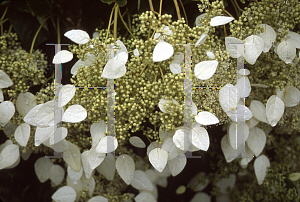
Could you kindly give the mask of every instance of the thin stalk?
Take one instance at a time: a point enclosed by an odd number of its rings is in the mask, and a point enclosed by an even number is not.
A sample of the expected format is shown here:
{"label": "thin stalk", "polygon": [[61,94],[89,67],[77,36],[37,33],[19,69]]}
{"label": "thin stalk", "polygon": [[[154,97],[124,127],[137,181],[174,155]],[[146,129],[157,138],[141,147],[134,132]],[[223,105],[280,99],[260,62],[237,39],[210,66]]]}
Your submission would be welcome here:
{"label": "thin stalk", "polygon": [[155,12],[153,6],[152,0],[149,0],[150,11],[151,10],[153,12]]}
{"label": "thin stalk", "polygon": [[224,9],[223,11],[225,12],[230,16],[234,18],[228,11]]}
{"label": "thin stalk", "polygon": [[164,76],[161,68],[159,64],[159,66],[160,72],[162,77],[163,83],[164,81]]}
{"label": "thin stalk", "polygon": [[130,15],[128,11],[128,8],[126,7],[127,16],[128,24],[129,29],[132,30],[131,22]]}
{"label": "thin stalk", "polygon": [[[134,39],[136,38],[134,36],[126,24],[123,18],[119,9],[117,10],[119,10],[119,14],[120,18],[127,30]],[[118,23],[114,24],[115,25]]]}
{"label": "thin stalk", "polygon": [[116,42],[117,38],[117,23],[118,17],[119,7],[117,4],[115,8],[114,19],[114,34],[113,32],[114,36],[114,42]]}
{"label": "thin stalk", "polygon": [[160,0],[160,4],[159,13],[161,16],[162,6],[162,1],[164,0]]}
{"label": "thin stalk", "polygon": [[223,24],[224,28],[225,37],[227,37],[227,34],[225,24],[224,26]]}
{"label": "thin stalk", "polygon": [[147,63],[144,68],[142,70],[139,76],[141,76],[142,72],[143,73],[147,66]]}
{"label": "thin stalk", "polygon": [[60,23],[59,16],[57,16],[57,43],[60,44],[61,43],[60,32]]}
{"label": "thin stalk", "polygon": [[3,25],[4,21],[3,20],[7,12],[8,8],[8,6],[6,6],[6,8],[0,20],[1,26],[1,35],[3,35]]}
{"label": "thin stalk", "polygon": [[188,24],[188,20],[187,15],[185,9],[181,0],[179,0],[180,3],[183,10],[186,21],[187,25]]}
{"label": "thin stalk", "polygon": [[10,25],[8,32],[9,33],[10,33],[12,29],[12,25]]}
{"label": "thin stalk", "polygon": [[32,54],[33,49],[35,41],[39,33],[43,26],[49,18],[57,14],[53,14],[53,15],[48,16],[42,23],[38,29],[34,37],[31,45],[30,54],[29,53],[28,58],[30,58]]}
{"label": "thin stalk", "polygon": [[108,37],[108,34],[110,29],[112,18],[113,12],[116,6],[116,3],[112,9],[110,16],[108,27],[105,40],[104,42],[105,44]]}
{"label": "thin stalk", "polygon": [[173,0],[176,10],[177,14],[178,20],[181,20],[180,10],[178,4],[177,0]]}
{"label": "thin stalk", "polygon": [[239,9],[242,13],[244,11],[241,9],[236,1],[236,0],[233,1],[235,2],[237,9],[238,7],[238,11]]}
{"label": "thin stalk", "polygon": [[232,3],[235,11],[238,17],[239,15],[240,17],[240,13],[236,6],[234,2],[232,2],[232,0],[231,1]]}

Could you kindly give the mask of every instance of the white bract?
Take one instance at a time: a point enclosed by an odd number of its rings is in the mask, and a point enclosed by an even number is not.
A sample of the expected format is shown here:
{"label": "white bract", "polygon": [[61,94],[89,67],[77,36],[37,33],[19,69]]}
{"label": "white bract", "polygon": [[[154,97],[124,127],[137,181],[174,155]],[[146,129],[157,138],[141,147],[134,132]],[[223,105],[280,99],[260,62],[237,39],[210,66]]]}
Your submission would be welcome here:
{"label": "white bract", "polygon": [[206,129],[202,127],[201,128],[199,124],[193,124],[193,126],[189,133],[189,140],[192,144],[194,146],[198,149],[205,151],[207,151],[209,147],[210,142],[208,134]]}
{"label": "white bract", "polygon": [[204,202],[211,202],[211,196],[210,196],[207,194],[203,192],[199,192],[201,193],[196,193],[194,196],[189,202],[201,202],[199,201]]}
{"label": "white bract", "polygon": [[240,96],[240,98],[243,98],[248,97],[251,91],[251,85],[249,80],[247,76],[245,76],[240,78],[239,78],[237,82],[236,86],[239,92]]}
{"label": "white bract", "polygon": [[293,32],[289,30],[288,33],[284,39],[285,39],[290,42],[296,47],[294,48],[300,49],[300,34],[299,34],[295,32]]}
{"label": "white bract", "polygon": [[96,196],[94,197],[93,197],[86,202],[108,202],[108,199],[102,196]]}
{"label": "white bract", "polygon": [[152,165],[157,171],[162,172],[165,167],[167,163],[168,157],[168,152],[163,149],[159,148],[154,148],[149,154],[149,160]]}
{"label": "white bract", "polygon": [[290,64],[294,59],[296,56],[296,48],[292,42],[293,41],[287,40],[283,40],[277,47],[277,53],[280,59],[284,61],[286,64]]}
{"label": "white bract", "polygon": [[199,112],[197,116],[195,116],[195,120],[200,124],[205,125],[211,125],[219,123],[219,121],[217,117],[213,114],[207,111],[201,111],[203,112]]}
{"label": "white bract", "polygon": [[123,154],[118,157],[116,161],[116,168],[120,176],[128,186],[131,182],[132,181],[135,169],[135,165],[134,161],[131,156],[127,155],[128,154]]}
{"label": "white bract", "polygon": [[59,165],[57,165],[53,164],[50,168],[49,173],[49,177],[53,183],[57,186],[64,180],[65,172],[63,168]]}
{"label": "white bract", "polygon": [[70,142],[66,142],[68,143],[68,150],[63,152],[63,158],[64,160],[74,171],[79,172],[81,169],[81,156],[79,148],[74,144]]}
{"label": "white bract", "polygon": [[82,30],[75,29],[68,31],[63,35],[68,38],[74,42],[78,44],[87,44],[85,43],[89,42],[90,38],[87,32],[86,32]]}
{"label": "white bract", "polygon": [[201,27],[202,23],[199,22],[201,18],[205,17],[205,14],[202,14],[198,16],[197,17],[195,21],[196,26],[197,26]]}
{"label": "white bract", "polygon": [[133,177],[131,181],[131,185],[138,190],[151,191],[154,189],[154,188],[150,180],[144,172],[140,170],[135,170]]}
{"label": "white bract", "polygon": [[13,165],[18,161],[20,157],[19,146],[14,144],[10,144],[6,146],[5,146],[3,150],[1,151],[0,156],[0,170],[6,168],[7,168]]}
{"label": "white bract", "polygon": [[5,101],[0,104],[0,125],[3,127],[8,123],[13,116],[15,112],[15,108],[13,103],[9,101]]}
{"label": "white bract", "polygon": [[154,49],[153,54],[153,61],[156,62],[160,62],[168,59],[173,55],[174,51],[174,49],[172,45],[166,42],[162,41],[158,42]]}
{"label": "white bract", "polygon": [[176,129],[175,133],[173,137],[173,141],[176,146],[183,151],[187,151],[191,144],[190,140],[189,139],[189,134],[191,130],[190,128],[181,128],[177,130]]}
{"label": "white bract", "polygon": [[109,60],[105,66],[102,73],[101,77],[109,79],[116,79],[121,77],[125,75],[126,73],[126,68],[125,64],[127,63],[128,59],[128,53],[126,52],[119,52],[114,58]]}
{"label": "white bract", "polygon": [[181,154],[176,157],[170,160],[168,160],[168,166],[170,171],[173,177],[174,176],[175,176],[179,174],[184,168],[186,164],[187,160],[185,155],[183,154]]}
{"label": "white bract", "polygon": [[288,87],[284,88],[281,92],[279,88],[277,89],[276,90],[277,95],[284,103],[286,108],[287,107],[293,107],[299,104],[300,100],[300,91],[296,88],[293,86],[286,86]]}
{"label": "white bract", "polygon": [[83,171],[83,168],[81,168],[79,172],[74,171],[69,165],[67,169],[68,175],[70,177],[74,184],[78,184],[77,183],[80,179],[82,175]]}
{"label": "white bract", "polygon": [[170,65],[170,71],[174,74],[180,74],[181,72],[181,68],[180,64],[172,63]]}
{"label": "white bract", "polygon": [[42,183],[48,180],[50,176],[50,169],[53,164],[51,160],[49,158],[41,157],[35,162],[34,166],[35,172],[37,176],[41,183]]}
{"label": "white bract", "polygon": [[260,155],[259,157],[255,159],[254,164],[254,169],[257,180],[259,185],[261,185],[263,182],[266,176],[267,172],[267,168],[270,167],[270,162],[266,155]]}
{"label": "white bract", "polygon": [[136,136],[132,136],[131,138],[130,136],[129,142],[134,146],[138,148],[145,148],[146,146],[142,139],[140,137]]}
{"label": "white bract", "polygon": [[239,99],[240,101],[240,96],[238,93],[237,87],[236,87],[231,84],[226,84],[225,86],[220,89],[219,94],[219,101],[222,108],[226,113],[230,111],[234,111],[236,109]]}
{"label": "white bract", "polygon": [[76,123],[84,120],[87,116],[87,111],[80,105],[71,105],[65,112],[62,118],[62,121],[72,123]]}
{"label": "white bract", "polygon": [[284,102],[277,96],[276,95],[272,95],[268,100],[266,106],[266,111],[267,119],[269,123],[273,128],[281,118],[284,112]]}
{"label": "white bract", "polygon": [[213,26],[217,26],[224,25],[232,21],[233,20],[235,19],[233,17],[221,16],[216,16],[212,18],[210,22],[210,25]]}
{"label": "white bract", "polygon": [[4,100],[3,92],[1,88],[0,90],[0,102],[3,102]]}
{"label": "white bract", "polygon": [[59,64],[66,63],[72,60],[73,58],[73,54],[71,52],[66,50],[62,50],[62,51],[57,52],[53,59],[52,63],[55,64]]}
{"label": "white bract", "polygon": [[100,139],[104,138],[106,135],[105,136],[106,130],[106,122],[105,124],[104,120],[100,120],[100,122],[93,123],[90,128],[90,131],[92,139],[92,147],[93,147],[99,144]]}
{"label": "white bract", "polygon": [[260,155],[264,148],[266,143],[266,135],[264,131],[259,128],[255,127],[249,130],[249,136],[247,140],[247,143],[249,147],[255,155],[257,158]]}
{"label": "white bract", "polygon": [[165,105],[170,103],[172,104],[179,105],[179,103],[174,99],[173,98],[171,103],[171,101],[167,99],[161,98],[158,105],[161,111],[165,113],[170,113],[165,109]]}
{"label": "white bract", "polygon": [[[245,54],[244,53],[244,52],[239,52],[239,50],[238,46],[242,45],[244,46],[244,42],[241,40],[237,38],[233,37],[225,37],[225,43],[226,49],[229,54],[232,58],[237,58]],[[242,50],[241,51],[245,50],[244,49],[244,47],[240,49]]]}
{"label": "white bract", "polygon": [[138,49],[134,49],[134,51],[133,52],[135,57],[138,57],[140,54]]}
{"label": "white bract", "polygon": [[247,69],[240,69],[239,72],[240,75],[245,75],[246,76],[250,74],[250,71]]}
{"label": "white bract", "polygon": [[22,146],[24,147],[26,146],[30,136],[30,125],[26,123],[22,123],[22,124],[18,126],[18,127],[15,131],[14,136],[15,140]]}
{"label": "white bract", "polygon": [[205,33],[203,33],[197,41],[195,45],[195,47],[196,47],[202,44],[206,41],[207,37],[207,34]]}
{"label": "white bract", "polygon": [[64,127],[60,127],[56,129],[55,133],[52,134],[49,139],[49,145],[53,145],[61,141],[66,138],[66,137],[68,133],[67,128]]}
{"label": "white bract", "polygon": [[66,85],[64,85],[59,92],[58,99],[58,107],[62,107],[66,105],[73,97],[74,96],[76,91],[76,87],[72,85],[68,84]]}
{"label": "white bract", "polygon": [[264,47],[264,40],[260,37],[256,35],[251,35],[245,39],[245,58],[248,63],[252,65],[254,65],[257,59],[260,55],[261,54]]}
{"label": "white bract", "polygon": [[28,112],[34,107],[38,104],[37,103],[35,96],[32,93],[28,92],[24,92],[26,93],[20,93],[16,101],[16,108],[19,114],[25,117]]}
{"label": "white bract", "polygon": [[229,127],[228,136],[227,134],[228,142],[231,145],[232,149],[236,149],[241,147],[248,138],[249,134],[249,130],[248,125],[243,122],[231,122]]}
{"label": "white bract", "polygon": [[266,24],[259,24],[259,26],[264,28],[264,32],[261,33],[256,36],[258,36],[262,38],[264,42],[263,52],[265,52],[265,53],[269,51],[275,41],[277,35],[274,29],[270,26]]}
{"label": "white bract", "polygon": [[52,195],[52,199],[56,201],[57,202],[74,202],[76,198],[76,192],[72,187],[68,186],[64,186],[60,188]]}
{"label": "white bract", "polygon": [[243,105],[240,104],[239,103],[234,111],[231,111],[227,112],[227,114],[232,121],[237,122],[243,122],[248,120],[252,118],[252,113],[249,109],[249,108]]}
{"label": "white bract", "polygon": [[206,51],[206,55],[209,56],[207,57],[213,60],[215,59],[215,57],[214,53],[210,51]]}
{"label": "white bract", "polygon": [[116,167],[115,158],[115,156],[110,153],[107,153],[107,155],[104,160],[96,169],[100,174],[104,176],[107,180],[112,181],[114,179]]}
{"label": "white bract", "polygon": [[97,58],[96,57],[95,55],[88,52],[87,55],[87,59],[84,61],[80,60],[80,59],[75,63],[71,69],[71,74],[76,75],[79,68],[80,67],[84,66],[85,68],[89,66],[91,66],[95,63]]}
{"label": "white bract", "polygon": [[250,104],[250,109],[254,117],[258,120],[263,122],[268,123],[267,118],[266,112],[266,108],[262,102],[256,100],[252,100]]}
{"label": "white bract", "polygon": [[212,61],[203,61],[197,64],[196,63],[195,70],[195,75],[198,79],[202,80],[206,80],[211,78],[215,72],[217,68],[218,64],[218,61],[214,60]]}
{"label": "white bract", "polygon": [[13,85],[13,83],[7,74],[1,70],[0,71],[0,89],[3,88],[7,88]]}
{"label": "white bract", "polygon": [[156,201],[153,195],[147,192],[142,192],[140,193],[134,198],[136,202],[156,202]]}
{"label": "white bract", "polygon": [[116,138],[113,136],[104,136],[106,137],[102,138],[96,148],[96,151],[99,153],[109,153],[115,151],[118,146],[118,142]]}

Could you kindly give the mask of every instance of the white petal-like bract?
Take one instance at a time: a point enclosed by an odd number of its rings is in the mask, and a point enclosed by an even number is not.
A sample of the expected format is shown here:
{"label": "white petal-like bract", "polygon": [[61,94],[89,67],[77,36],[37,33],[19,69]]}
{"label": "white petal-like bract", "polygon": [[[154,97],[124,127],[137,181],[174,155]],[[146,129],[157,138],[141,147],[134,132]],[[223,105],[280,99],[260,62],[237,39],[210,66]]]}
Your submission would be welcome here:
{"label": "white petal-like bract", "polygon": [[247,76],[243,77],[242,77],[238,79],[237,84],[236,86],[239,92],[241,98],[245,98],[248,97],[251,91],[251,85],[249,80]]}
{"label": "white petal-like bract", "polygon": [[133,177],[133,179],[131,181],[131,187],[132,185],[135,189],[145,191],[152,191],[154,188],[150,180],[145,173],[141,170],[135,170]]}
{"label": "white petal-like bract", "polygon": [[283,40],[277,47],[277,53],[280,59],[284,61],[287,64],[289,64],[293,61],[296,56],[296,48],[292,42],[288,40]]}
{"label": "white petal-like bract", "polygon": [[72,143],[67,141],[68,147],[69,149],[67,151],[63,152],[63,158],[64,160],[74,171],[79,172],[80,172],[81,166],[81,154],[79,149],[76,145]]}
{"label": "white petal-like bract", "polygon": [[210,22],[210,25],[213,26],[217,26],[224,25],[232,21],[233,20],[235,19],[233,17],[221,16],[216,16],[212,18]]}
{"label": "white petal-like bract", "polygon": [[194,125],[190,131],[189,136],[189,140],[192,144],[192,145],[201,150],[206,151],[208,150],[210,143],[210,142],[207,130],[199,125],[200,124],[194,124]]}
{"label": "white petal-like bract", "polygon": [[236,150],[237,148],[241,147],[248,138],[249,134],[249,129],[247,124],[243,122],[231,122],[230,124],[227,139],[228,137],[228,143],[231,145],[232,149]]}
{"label": "white petal-like bract", "polygon": [[13,86],[13,83],[6,73],[1,70],[0,71],[0,89],[3,88],[7,88],[11,86],[12,84]]}
{"label": "white petal-like bract", "polygon": [[87,116],[87,111],[80,105],[71,105],[66,111],[63,116],[62,119],[62,121],[72,123],[76,123],[84,120]]}
{"label": "white petal-like bract", "polygon": [[3,127],[8,123],[15,113],[15,108],[13,103],[9,101],[5,101],[0,104],[0,125]]}
{"label": "white petal-like bract", "polygon": [[108,202],[108,199],[102,196],[95,196],[93,197],[86,202]]}
{"label": "white petal-like bract", "polygon": [[174,51],[174,49],[172,45],[166,42],[162,41],[160,41],[155,47],[153,53],[153,61],[156,62],[160,62],[168,59],[173,55]]}
{"label": "white petal-like bract", "polygon": [[57,202],[74,202],[76,198],[76,192],[72,187],[68,186],[64,186],[60,188],[52,195],[52,199],[56,201]]}
{"label": "white petal-like bract", "polygon": [[245,58],[248,63],[252,65],[254,65],[257,59],[260,55],[261,54],[264,47],[264,40],[260,37],[256,35],[251,35],[245,39]]}
{"label": "white petal-like bract", "polygon": [[262,102],[256,100],[252,100],[250,104],[250,109],[254,117],[258,120],[263,122],[268,123],[267,118],[266,112],[266,108]]}
{"label": "white petal-like bract", "polygon": [[219,121],[217,117],[213,114],[207,111],[201,111],[203,112],[199,112],[197,116],[195,116],[195,118],[196,122],[197,122],[202,125],[211,125],[219,123]]}
{"label": "white petal-like bract", "polygon": [[255,155],[257,158],[260,155],[264,148],[266,143],[266,135],[264,131],[257,127],[255,127],[249,130],[249,136],[247,140],[247,143],[249,147]]}
{"label": "white petal-like bract", "polygon": [[37,103],[35,96],[32,93],[28,92],[23,92],[19,94],[17,99],[16,102],[16,108],[19,114],[25,117],[28,112],[34,107],[38,104]]}
{"label": "white petal-like bract", "polygon": [[129,138],[129,142],[134,146],[138,148],[145,148],[146,146],[144,142],[140,137],[136,136],[133,136]]}
{"label": "white petal-like bract", "polygon": [[120,176],[124,181],[128,186],[131,182],[132,181],[135,169],[135,165],[134,161],[132,157],[126,154],[123,154],[119,156],[116,161],[116,168]]}
{"label": "white petal-like bract", "polygon": [[170,65],[170,71],[174,74],[180,74],[181,72],[181,68],[180,64],[172,63]]}
{"label": "white petal-like bract", "polygon": [[30,136],[30,125],[26,123],[22,123],[22,124],[18,126],[18,127],[15,131],[14,136],[15,140],[22,146],[24,147],[26,146]]}
{"label": "white petal-like bract", "polygon": [[175,158],[172,158],[174,159],[168,161],[169,169],[173,177],[174,176],[175,176],[179,174],[184,168],[186,164],[187,160],[185,154],[181,154],[179,155]]}
{"label": "white petal-like bract", "polygon": [[96,151],[99,153],[109,153],[115,151],[118,146],[118,142],[116,138],[117,137],[111,136],[104,136],[106,137],[102,138],[96,148]]}
{"label": "white petal-like bract", "polygon": [[219,94],[219,101],[222,108],[226,113],[230,111],[234,111],[236,109],[239,99],[240,101],[240,96],[238,93],[237,87],[236,87],[231,84],[226,84],[225,86],[220,89]]}
{"label": "white petal-like bract", "polygon": [[168,157],[168,152],[163,149],[159,148],[156,148],[151,151],[150,150],[149,156],[149,160],[152,165],[157,171],[162,172],[165,167],[167,163]]}
{"label": "white petal-like bract", "polygon": [[14,144],[10,144],[6,146],[5,146],[3,150],[1,151],[0,156],[0,170],[6,168],[8,168],[12,166],[18,161],[19,161],[20,157],[19,146]]}
{"label": "white petal-like bract", "polygon": [[65,84],[59,92],[58,101],[58,107],[62,107],[66,105],[73,97],[74,96],[76,91],[76,87],[72,85],[68,84],[66,86]]}
{"label": "white petal-like bract", "polygon": [[134,198],[135,202],[156,202],[156,201],[153,195],[147,192],[142,192],[140,193]]}
{"label": "white petal-like bract", "polygon": [[263,39],[264,43],[263,52],[265,52],[265,53],[269,51],[275,41],[277,35],[274,29],[270,26],[266,24],[259,24],[259,26],[264,28],[264,32],[263,32],[257,35],[259,36]]}
{"label": "white petal-like bract", "polygon": [[37,176],[41,183],[42,183],[48,180],[50,176],[50,169],[53,164],[51,160],[49,158],[41,157],[35,162],[34,166],[35,172]]}
{"label": "white petal-like bract", "polygon": [[86,32],[82,30],[77,29],[73,29],[73,30],[68,31],[63,35],[68,38],[74,42],[78,44],[86,44],[90,39],[90,38],[87,32]]}
{"label": "white petal-like bract", "polygon": [[104,160],[96,169],[100,174],[104,176],[107,180],[112,181],[114,179],[116,167],[115,158],[115,156],[110,153],[107,153],[107,155]]}
{"label": "white petal-like bract", "polygon": [[254,169],[257,180],[259,185],[261,185],[263,182],[267,173],[267,168],[270,167],[270,162],[266,155],[260,155],[259,157],[255,159],[254,164]]}
{"label": "white petal-like bract", "polygon": [[266,106],[266,111],[267,119],[269,123],[273,128],[281,118],[283,115],[285,107],[284,108],[284,103],[278,96],[274,95],[272,95],[268,100]]}
{"label": "white petal-like bract", "polygon": [[211,78],[214,74],[218,66],[218,61],[214,60],[210,61],[203,61],[197,64],[196,63],[195,70],[195,75],[198,79],[202,80],[206,80]]}
{"label": "white petal-like bract", "polygon": [[106,135],[105,136],[106,130],[106,122],[105,124],[104,120],[100,120],[100,122],[93,123],[90,128],[90,131],[92,139],[92,147],[93,147],[99,144],[100,139],[104,138]]}
{"label": "white petal-like bract", "polygon": [[63,169],[60,165],[54,164],[50,167],[50,169],[49,173],[50,171],[49,177],[53,183],[57,186],[64,180],[65,173],[64,168]]}
{"label": "white petal-like bract", "polygon": [[59,64],[66,63],[72,60],[73,59],[73,55],[70,51],[64,50],[60,50],[62,51],[57,52],[53,59],[52,63],[55,64]]}
{"label": "white petal-like bract", "polygon": [[[245,54],[243,53],[245,52],[239,52],[238,46],[240,45],[244,46],[244,42],[241,40],[237,38],[233,37],[225,37],[225,43],[226,49],[229,54],[232,58],[237,58]],[[245,48],[241,49],[244,50],[244,49]]]}
{"label": "white petal-like bract", "polygon": [[206,33],[202,33],[202,34],[195,44],[195,48],[196,47],[202,44],[206,41],[208,35]]}

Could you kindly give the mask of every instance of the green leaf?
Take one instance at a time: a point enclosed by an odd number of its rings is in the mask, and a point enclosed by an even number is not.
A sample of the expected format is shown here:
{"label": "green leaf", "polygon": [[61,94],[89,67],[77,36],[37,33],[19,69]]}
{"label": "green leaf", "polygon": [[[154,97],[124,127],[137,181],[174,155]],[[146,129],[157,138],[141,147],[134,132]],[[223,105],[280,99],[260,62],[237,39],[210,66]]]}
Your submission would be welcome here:
{"label": "green leaf", "polygon": [[110,4],[114,2],[114,0],[101,0],[101,2],[105,3]]}
{"label": "green leaf", "polygon": [[[40,26],[40,24],[35,17],[30,14],[23,12],[22,12],[18,10],[11,6],[9,10],[8,8],[8,15],[11,24],[18,35],[24,49],[29,52],[30,48],[31,48],[31,44],[35,35],[37,31]],[[42,28],[39,33],[37,37],[34,45],[34,49],[35,49],[42,43],[46,40],[47,40],[50,34],[43,28]]]}
{"label": "green leaf", "polygon": [[296,181],[300,179],[300,173],[292,173],[289,175],[289,179],[292,181]]}
{"label": "green leaf", "polygon": [[119,7],[122,7],[126,5],[127,4],[127,0],[115,0]]}
{"label": "green leaf", "polygon": [[31,0],[29,1],[28,2],[28,6],[29,4],[30,8],[34,13],[35,14],[42,17],[45,17],[51,14],[53,10],[52,6],[50,2],[46,0],[41,0],[37,1],[35,0]]}

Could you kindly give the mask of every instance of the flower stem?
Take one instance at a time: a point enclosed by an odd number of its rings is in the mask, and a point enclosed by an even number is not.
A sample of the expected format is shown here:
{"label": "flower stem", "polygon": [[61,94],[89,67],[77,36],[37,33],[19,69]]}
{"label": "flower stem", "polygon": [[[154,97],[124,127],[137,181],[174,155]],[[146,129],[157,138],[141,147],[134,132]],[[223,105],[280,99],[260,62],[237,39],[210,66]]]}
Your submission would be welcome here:
{"label": "flower stem", "polygon": [[184,15],[186,20],[186,24],[188,24],[188,20],[186,12],[182,2],[182,0],[179,0],[180,3],[183,10]]}
{"label": "flower stem", "polygon": [[8,8],[8,6],[6,6],[6,8],[0,20],[1,26],[1,35],[3,35],[3,25],[4,21],[3,20],[7,12]]}
{"label": "flower stem", "polygon": [[178,20],[181,20],[180,10],[178,4],[177,0],[173,0],[176,10],[177,14]]}
{"label": "flower stem", "polygon": [[[119,10],[119,14],[120,18],[127,30],[134,39],[136,38],[134,36],[126,24],[123,18],[119,9],[117,10]],[[114,25],[116,25],[115,23]]]}
{"label": "flower stem", "polygon": [[115,8],[114,19],[114,34],[113,32],[114,36],[114,42],[116,42],[117,38],[117,23],[118,17],[119,7],[117,4]]}
{"label": "flower stem", "polygon": [[110,29],[112,18],[113,12],[116,6],[116,3],[112,9],[110,16],[108,27],[105,40],[104,42],[105,44],[108,37],[108,34]]}

